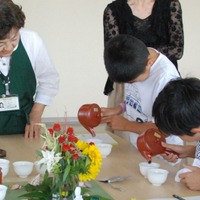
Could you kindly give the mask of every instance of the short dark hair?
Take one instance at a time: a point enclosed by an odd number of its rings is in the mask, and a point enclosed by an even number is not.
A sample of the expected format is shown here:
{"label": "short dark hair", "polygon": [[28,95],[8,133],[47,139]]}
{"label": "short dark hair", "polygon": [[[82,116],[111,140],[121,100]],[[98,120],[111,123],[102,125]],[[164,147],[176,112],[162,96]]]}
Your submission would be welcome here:
{"label": "short dark hair", "polygon": [[156,99],[153,106],[153,115],[155,118],[155,123],[160,130],[169,135],[171,134],[179,136],[187,135],[192,136],[195,134],[191,132],[191,129],[196,128],[200,126],[200,80],[196,78],[187,78],[183,79],[179,79],[170,81],[159,94]]}
{"label": "short dark hair", "polygon": [[143,42],[136,38],[130,35],[118,35],[113,38],[109,40],[109,41],[105,47],[104,54],[104,63],[110,79],[115,82],[123,82],[123,83],[131,81],[138,77],[141,74],[145,71],[149,53],[147,48],[145,44]]}
{"label": "short dark hair", "polygon": [[25,20],[25,16],[23,12],[21,7],[15,4],[10,0],[0,0],[0,39],[4,39],[9,32],[14,27],[19,29],[24,26]]}

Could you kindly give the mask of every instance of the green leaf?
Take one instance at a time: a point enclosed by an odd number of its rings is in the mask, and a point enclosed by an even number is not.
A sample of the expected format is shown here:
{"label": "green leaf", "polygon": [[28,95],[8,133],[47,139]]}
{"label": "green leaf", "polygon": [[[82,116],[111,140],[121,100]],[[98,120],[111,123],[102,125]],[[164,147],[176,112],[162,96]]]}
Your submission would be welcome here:
{"label": "green leaf", "polygon": [[84,200],[112,200],[98,195],[90,195],[92,196],[83,197]]}
{"label": "green leaf", "polygon": [[20,196],[18,197],[20,198],[24,198],[24,197],[28,199],[29,200],[47,200],[51,199],[52,195],[51,187],[53,179],[51,178],[53,177],[48,177],[48,171],[46,171],[44,177],[43,181],[39,184],[41,185],[34,186],[30,184],[25,185],[25,187],[24,187],[27,192],[27,193]]}
{"label": "green leaf", "polygon": [[66,180],[69,174],[71,167],[70,165],[67,165],[64,172],[63,180]]}
{"label": "green leaf", "polygon": [[40,157],[42,158],[43,156],[41,151],[37,150],[36,149],[36,154]]}
{"label": "green leaf", "polygon": [[51,197],[50,193],[44,193],[36,191],[34,192],[28,193],[20,196],[19,198],[27,198],[29,200],[49,200]]}

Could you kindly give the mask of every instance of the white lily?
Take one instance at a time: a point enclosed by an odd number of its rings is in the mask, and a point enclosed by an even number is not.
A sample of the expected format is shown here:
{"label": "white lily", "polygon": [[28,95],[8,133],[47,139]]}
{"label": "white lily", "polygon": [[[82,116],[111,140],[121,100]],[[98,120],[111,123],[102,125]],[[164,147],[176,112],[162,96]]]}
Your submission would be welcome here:
{"label": "white lily", "polygon": [[47,166],[47,171],[50,173],[51,172],[54,165],[59,162],[59,160],[63,157],[59,156],[62,154],[60,153],[55,154],[55,152],[53,148],[52,151],[46,150],[47,151],[42,150],[41,152],[43,156],[43,158],[37,163],[40,164],[46,164]]}
{"label": "white lily", "polygon": [[54,146],[56,146],[58,137],[52,137],[49,132],[49,131],[46,126],[45,124],[41,123],[37,123],[35,124],[41,126],[43,131],[42,131],[40,136],[44,139],[45,142],[44,143],[42,148],[46,147],[47,146],[49,150],[53,149]]}

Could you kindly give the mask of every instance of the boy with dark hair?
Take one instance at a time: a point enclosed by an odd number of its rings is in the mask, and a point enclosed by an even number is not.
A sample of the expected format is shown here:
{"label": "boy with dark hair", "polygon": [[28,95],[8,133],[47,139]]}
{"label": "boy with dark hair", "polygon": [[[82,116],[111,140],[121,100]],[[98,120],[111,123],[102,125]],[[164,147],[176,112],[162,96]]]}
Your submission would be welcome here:
{"label": "boy with dark hair", "polygon": [[171,135],[172,134],[178,136],[183,140],[187,142],[192,142],[197,141],[196,150],[194,145],[185,146],[170,145],[163,142],[163,146],[178,153],[181,158],[191,157],[195,158],[192,166],[185,166],[185,172],[178,176],[184,184],[185,183],[190,189],[195,190],[200,190],[200,80],[196,78],[186,78],[172,81],[167,84],[157,97],[153,106],[153,115],[155,118],[155,123],[159,129],[167,135]]}
{"label": "boy with dark hair", "polygon": [[[147,66],[148,58],[150,54],[150,53],[147,48],[143,42],[137,39],[132,36],[125,35],[121,35],[116,37],[110,42],[109,42],[105,49],[104,55],[105,65],[107,71],[109,75],[109,78],[113,80],[114,82],[123,83],[131,82],[132,81],[145,72]],[[154,61],[158,55],[154,53]]]}
{"label": "boy with dark hair", "polygon": [[[107,72],[112,81],[125,83],[125,102],[122,102],[120,105],[113,108],[102,108],[102,121],[108,124],[112,130],[127,131],[130,133],[130,140],[133,145],[136,146],[137,137],[148,129],[157,127],[156,126],[153,121],[152,112],[152,107],[155,99],[159,93],[169,81],[180,77],[174,65],[170,62],[168,58],[153,48],[148,47],[141,41],[130,35],[118,35],[110,40],[107,44],[104,51],[104,59]],[[174,135],[167,138],[167,142],[177,144],[183,144],[182,140]],[[124,112],[126,112],[127,118],[120,115]]]}

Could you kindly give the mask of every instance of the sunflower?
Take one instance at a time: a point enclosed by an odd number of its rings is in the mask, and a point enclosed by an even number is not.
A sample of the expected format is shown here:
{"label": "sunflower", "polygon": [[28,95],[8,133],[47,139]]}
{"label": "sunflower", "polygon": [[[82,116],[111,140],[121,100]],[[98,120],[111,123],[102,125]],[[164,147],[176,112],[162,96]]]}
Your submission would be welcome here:
{"label": "sunflower", "polygon": [[94,180],[100,171],[100,169],[102,165],[102,159],[101,154],[96,146],[92,143],[89,144],[83,141],[80,141],[80,140],[76,143],[78,147],[82,152],[82,153],[88,156],[89,156],[90,162],[86,173],[80,173],[79,176],[79,180],[81,181],[85,181]]}

